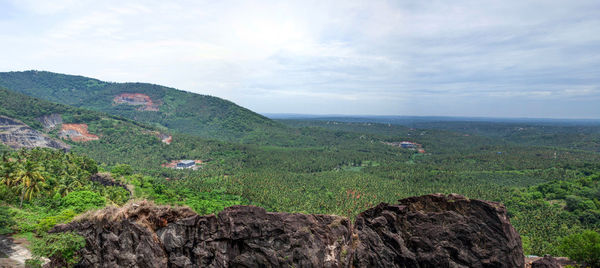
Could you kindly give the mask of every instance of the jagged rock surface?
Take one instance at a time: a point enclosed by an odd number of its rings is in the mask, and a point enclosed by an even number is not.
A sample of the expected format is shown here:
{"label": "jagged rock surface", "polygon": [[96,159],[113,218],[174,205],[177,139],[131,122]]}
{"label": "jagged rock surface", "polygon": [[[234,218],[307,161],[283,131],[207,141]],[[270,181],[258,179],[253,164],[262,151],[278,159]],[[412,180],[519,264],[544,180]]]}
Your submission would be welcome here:
{"label": "jagged rock surface", "polygon": [[0,116],[0,142],[14,149],[26,148],[43,147],[65,150],[69,150],[70,146],[60,141],[52,139],[46,135],[36,130],[17,120],[4,116]]}
{"label": "jagged rock surface", "polygon": [[38,118],[36,119],[43,125],[46,130],[51,130],[55,128],[59,125],[63,124],[63,122],[62,118],[60,114],[51,114],[49,115],[45,115]]}
{"label": "jagged rock surface", "polygon": [[131,267],[523,267],[524,263],[520,237],[510,224],[504,207],[498,203],[467,199],[461,196],[436,194],[404,199],[395,205],[381,204],[360,214],[354,226],[347,218],[330,215],[312,215],[289,213],[270,213],[261,208],[252,206],[236,206],[228,208],[217,215],[199,216],[188,209],[159,207],[147,204],[131,204],[121,209],[109,208],[70,224],[57,226],[53,231],[64,231],[71,230],[82,234],[88,243],[81,252],[83,266],[102,267],[126,266]]}
{"label": "jagged rock surface", "polygon": [[417,197],[412,197],[401,200],[395,206],[383,203],[360,214],[355,221],[355,229],[360,241],[354,253],[353,264],[358,267],[523,267],[524,261],[520,237],[509,221],[505,207],[498,203],[476,200],[471,200],[459,195],[447,195],[436,194]]}
{"label": "jagged rock surface", "polygon": [[[53,232],[75,231],[86,238],[86,247],[79,251],[81,258],[78,267],[168,267],[169,263],[167,253],[158,239],[156,231],[179,219],[198,215],[188,208],[172,208],[164,206],[156,206],[148,202],[129,204],[122,208],[109,207],[86,216],[88,220],[72,222],[68,225],[59,225],[54,228]],[[51,260],[50,267],[54,267],[61,263],[59,260]]]}
{"label": "jagged rock surface", "polygon": [[117,181],[113,178],[112,177],[110,173],[97,173],[91,176],[90,176],[89,180],[100,183],[101,184],[105,186],[115,186],[120,187],[124,189],[129,192],[130,196],[132,195],[132,191],[124,184],[118,181]]}
{"label": "jagged rock surface", "polygon": [[542,258],[531,263],[531,268],[560,268],[561,266],[558,261],[558,260],[553,257],[549,255],[547,255]]}
{"label": "jagged rock surface", "polygon": [[157,234],[169,256],[169,261],[173,267],[221,267],[225,266],[242,267],[339,267],[346,263],[349,256],[343,254],[351,238],[351,225],[347,219],[339,216],[278,213],[268,213],[262,208],[250,206],[232,206],[216,216],[196,216],[178,221],[158,231]]}

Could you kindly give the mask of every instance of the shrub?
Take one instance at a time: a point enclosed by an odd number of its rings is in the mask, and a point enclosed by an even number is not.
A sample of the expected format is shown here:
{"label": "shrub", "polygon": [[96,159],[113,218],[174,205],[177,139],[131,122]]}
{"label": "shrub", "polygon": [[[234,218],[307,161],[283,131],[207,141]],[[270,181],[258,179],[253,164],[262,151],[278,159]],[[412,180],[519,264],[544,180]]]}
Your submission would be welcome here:
{"label": "shrub", "polygon": [[48,215],[42,211],[38,210],[26,210],[14,208],[10,208],[11,212],[13,216],[12,218],[17,222],[16,227],[16,232],[21,233],[33,232],[37,229],[37,225],[40,219]]}
{"label": "shrub", "polygon": [[65,223],[69,221],[75,217],[76,216],[76,212],[72,209],[68,209],[61,211],[59,214],[47,217],[40,220],[38,224],[36,229],[38,233],[45,233],[57,224],[61,223]]}
{"label": "shrub", "polygon": [[105,187],[102,192],[102,193],[105,197],[105,198],[118,205],[122,205],[126,203],[129,200],[130,196],[130,192],[125,189],[121,187]]}
{"label": "shrub", "polygon": [[585,231],[567,236],[562,239],[559,247],[563,254],[573,260],[580,262],[584,262],[592,267],[600,267],[600,235],[597,231],[587,230]]}
{"label": "shrub", "polygon": [[75,212],[79,213],[85,211],[89,209],[96,208],[104,206],[106,202],[105,198],[99,195],[98,193],[90,191],[75,191],[66,195],[63,199],[63,206],[69,208],[73,209]]}
{"label": "shrub", "polygon": [[11,213],[8,208],[4,206],[0,206],[0,234],[5,234],[12,233],[12,231],[11,227],[16,224],[16,223],[12,217]]}
{"label": "shrub", "polygon": [[126,164],[118,164],[112,168],[111,171],[112,174],[118,177],[121,176],[133,175],[133,170],[131,166]]}
{"label": "shrub", "polygon": [[78,251],[85,246],[85,240],[83,236],[68,232],[66,233],[60,233],[46,234],[38,239],[34,239],[31,245],[31,249],[34,257],[45,257],[50,258],[55,266],[63,267],[69,267],[75,264],[79,261]]}

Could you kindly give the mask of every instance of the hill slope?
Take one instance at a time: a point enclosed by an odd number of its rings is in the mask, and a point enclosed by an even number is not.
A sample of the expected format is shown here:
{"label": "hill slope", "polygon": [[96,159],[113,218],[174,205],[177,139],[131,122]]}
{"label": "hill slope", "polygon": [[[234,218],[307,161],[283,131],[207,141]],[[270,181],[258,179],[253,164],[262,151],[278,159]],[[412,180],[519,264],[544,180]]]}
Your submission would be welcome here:
{"label": "hill slope", "polygon": [[164,127],[183,133],[209,138],[224,140],[248,142],[254,142],[257,136],[265,136],[267,132],[283,132],[286,128],[280,124],[226,100],[211,96],[196,94],[158,85],[143,83],[116,83],[106,82],[91,78],[40,71],[26,71],[24,72],[8,72],[0,73],[0,86],[28,95],[54,102],[99,111],[132,119],[142,122]]}
{"label": "hill slope", "polygon": [[[48,136],[53,139],[66,142],[74,152],[89,156],[102,163],[111,165],[119,163],[129,164],[140,169],[153,167],[157,168],[168,161],[179,159],[204,159],[211,158],[220,159],[209,154],[213,151],[229,150],[232,145],[224,144],[223,142],[206,140],[199,137],[177,134],[172,134],[172,142],[168,144],[161,140],[161,136],[169,134],[155,127],[149,126],[127,119],[102,113],[50,102],[0,88],[0,115],[13,119],[19,120],[36,131]],[[7,146],[2,144],[0,151],[5,151]],[[50,121],[55,121],[53,127]]]}

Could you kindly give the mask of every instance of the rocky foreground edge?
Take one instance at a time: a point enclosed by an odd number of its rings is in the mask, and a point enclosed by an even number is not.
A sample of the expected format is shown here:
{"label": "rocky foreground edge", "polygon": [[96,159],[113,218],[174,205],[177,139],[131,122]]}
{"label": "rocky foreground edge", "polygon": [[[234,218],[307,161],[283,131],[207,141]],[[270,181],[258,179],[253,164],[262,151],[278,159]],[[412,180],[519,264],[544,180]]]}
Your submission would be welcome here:
{"label": "rocky foreground edge", "polygon": [[431,194],[399,200],[398,204],[382,203],[361,213],[353,224],[348,218],[332,215],[312,215],[292,213],[272,213],[256,206],[235,206],[227,208],[217,215],[200,216],[189,209],[154,205],[148,202],[131,203],[121,208],[110,207],[89,214],[77,221],[55,227],[53,232],[75,231],[86,238],[86,247],[79,251],[81,256],[79,266],[90,267],[476,267],[524,267],[524,260],[520,237],[509,221],[505,207],[498,203],[471,199],[458,195]]}

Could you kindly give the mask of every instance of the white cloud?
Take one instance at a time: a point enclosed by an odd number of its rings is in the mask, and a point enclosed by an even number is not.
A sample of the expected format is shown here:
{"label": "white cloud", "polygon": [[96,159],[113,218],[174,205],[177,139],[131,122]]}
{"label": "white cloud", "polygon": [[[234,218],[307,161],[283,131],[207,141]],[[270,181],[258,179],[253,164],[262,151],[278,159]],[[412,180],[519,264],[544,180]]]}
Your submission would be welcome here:
{"label": "white cloud", "polygon": [[[512,115],[514,110],[539,115],[562,116],[540,104],[517,110],[508,107],[524,101],[564,100],[565,105],[593,106],[580,100],[598,98],[600,77],[600,19],[597,15],[600,5],[597,1],[489,1],[398,1],[126,1],[26,1],[10,1],[10,12],[0,20],[0,49],[6,53],[0,58],[0,70],[38,69],[90,76],[111,81],[146,81],[226,98],[261,112],[303,112],[301,107],[328,101],[335,104],[318,106],[321,113],[436,114],[461,113],[460,105],[471,104],[463,113],[476,113],[478,107],[490,114],[489,102],[505,101],[505,109],[498,108],[495,116]],[[580,116],[600,117],[600,108]],[[456,105],[446,104],[451,99]]]}

